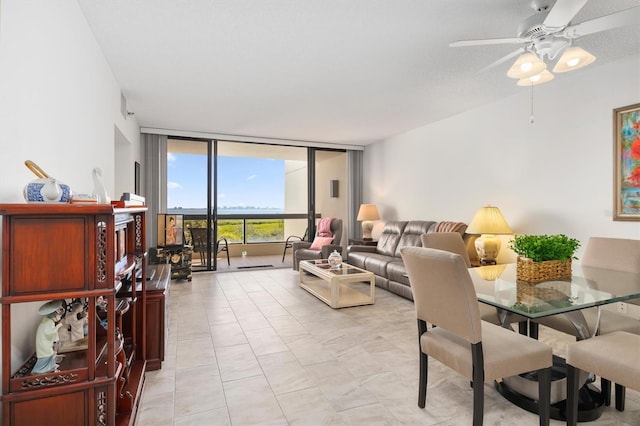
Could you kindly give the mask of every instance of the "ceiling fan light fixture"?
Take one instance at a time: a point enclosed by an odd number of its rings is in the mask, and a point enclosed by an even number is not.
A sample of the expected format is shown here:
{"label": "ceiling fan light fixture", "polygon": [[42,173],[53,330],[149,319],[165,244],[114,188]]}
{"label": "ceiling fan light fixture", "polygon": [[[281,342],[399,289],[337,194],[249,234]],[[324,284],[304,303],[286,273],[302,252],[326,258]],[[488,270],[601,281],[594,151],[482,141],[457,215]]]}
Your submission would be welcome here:
{"label": "ceiling fan light fixture", "polygon": [[565,50],[553,69],[554,72],[562,73],[579,69],[584,67],[594,62],[597,59],[594,55],[579,47],[574,46],[566,49]]}
{"label": "ceiling fan light fixture", "polygon": [[548,66],[536,55],[530,52],[526,52],[518,57],[518,58],[508,71],[506,76],[516,79],[522,79],[539,74]]}
{"label": "ceiling fan light fixture", "polygon": [[541,73],[528,77],[520,79],[517,83],[518,86],[530,86],[537,85],[545,83],[554,79],[554,75],[546,69],[541,72]]}

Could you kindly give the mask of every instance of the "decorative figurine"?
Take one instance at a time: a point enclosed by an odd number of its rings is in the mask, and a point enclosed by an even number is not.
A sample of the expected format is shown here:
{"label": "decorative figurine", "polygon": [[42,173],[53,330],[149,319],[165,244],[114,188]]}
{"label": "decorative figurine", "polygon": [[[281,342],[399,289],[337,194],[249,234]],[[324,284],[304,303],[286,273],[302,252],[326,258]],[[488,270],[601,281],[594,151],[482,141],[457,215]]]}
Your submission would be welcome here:
{"label": "decorative figurine", "polygon": [[58,365],[56,362],[56,351],[54,346],[58,339],[58,331],[62,326],[60,321],[65,311],[65,308],[62,300],[55,300],[43,304],[39,309],[39,314],[44,316],[39,325],[36,334],[36,354],[37,360],[32,370],[32,374],[42,374],[57,371]]}
{"label": "decorative figurine", "polygon": [[80,350],[88,349],[87,328],[88,318],[85,305],[81,299],[74,299],[69,305],[67,313],[62,321],[63,327],[59,332],[60,343],[57,353],[62,353]]}
{"label": "decorative figurine", "polygon": [[101,169],[96,167],[92,170],[93,188],[93,195],[97,196],[97,200],[98,204],[110,204],[111,200],[110,196],[101,179],[102,175]]}

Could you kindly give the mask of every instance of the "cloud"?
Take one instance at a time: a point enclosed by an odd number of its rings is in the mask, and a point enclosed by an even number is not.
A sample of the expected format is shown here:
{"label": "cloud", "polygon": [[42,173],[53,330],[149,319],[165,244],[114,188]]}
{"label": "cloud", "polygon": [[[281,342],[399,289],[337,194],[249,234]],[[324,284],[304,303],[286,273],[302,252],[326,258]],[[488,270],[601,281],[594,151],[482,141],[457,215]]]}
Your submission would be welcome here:
{"label": "cloud", "polygon": [[168,182],[167,184],[167,188],[170,189],[181,189],[182,187],[182,185],[176,182]]}
{"label": "cloud", "polygon": [[172,163],[176,161],[176,156],[172,153],[168,152],[167,155],[167,161],[168,163]]}
{"label": "cloud", "polygon": [[255,174],[253,175],[251,175],[247,177],[247,180],[252,180],[256,178],[258,176]]}
{"label": "cloud", "polygon": [[219,193],[218,196],[218,198],[225,198],[226,196],[226,194],[224,193]]}

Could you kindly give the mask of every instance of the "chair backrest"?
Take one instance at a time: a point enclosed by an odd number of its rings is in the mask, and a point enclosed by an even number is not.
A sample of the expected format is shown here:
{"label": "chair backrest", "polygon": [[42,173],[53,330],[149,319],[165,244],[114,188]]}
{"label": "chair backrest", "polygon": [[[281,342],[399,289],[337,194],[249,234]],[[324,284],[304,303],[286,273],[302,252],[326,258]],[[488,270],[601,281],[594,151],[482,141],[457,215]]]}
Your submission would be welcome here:
{"label": "chair backrest", "polygon": [[343,231],[343,223],[342,219],[335,218],[331,223],[330,229],[331,229],[334,238],[332,244],[336,245],[340,245],[341,240]]}
{"label": "chair backrest", "polygon": [[588,241],[582,259],[582,265],[586,266],[610,269],[619,271],[640,273],[640,240],[615,238],[591,237]]}
{"label": "chair backrest", "polygon": [[481,341],[481,322],[476,292],[464,260],[460,255],[441,250],[419,247],[404,247],[401,252],[409,277],[417,318],[442,328],[472,343],[477,343]]}
{"label": "chair backrest", "polygon": [[466,246],[459,232],[434,232],[421,235],[421,242],[423,247],[437,249],[459,254],[463,259],[467,267],[471,267],[471,263]]}
{"label": "chair backrest", "polygon": [[[330,229],[333,239],[331,243],[335,245],[339,245],[342,237],[342,229],[343,223],[342,219],[334,218],[331,222]],[[318,231],[316,228],[316,238],[318,235]],[[306,236],[306,230],[305,232],[305,238]]]}
{"label": "chair backrest", "polygon": [[193,250],[197,252],[206,250],[207,234],[207,228],[189,228],[191,235],[192,240]]}

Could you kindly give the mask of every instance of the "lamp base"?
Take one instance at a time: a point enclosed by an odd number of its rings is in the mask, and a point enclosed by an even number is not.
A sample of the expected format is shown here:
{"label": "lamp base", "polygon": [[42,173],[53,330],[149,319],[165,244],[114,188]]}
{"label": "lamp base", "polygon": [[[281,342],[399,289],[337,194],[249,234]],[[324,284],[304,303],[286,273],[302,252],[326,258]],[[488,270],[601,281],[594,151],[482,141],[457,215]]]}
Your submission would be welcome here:
{"label": "lamp base", "polygon": [[481,264],[489,265],[490,264],[497,264],[496,259],[501,246],[500,240],[491,234],[483,234],[475,240],[475,247]]}
{"label": "lamp base", "polygon": [[363,240],[372,240],[372,236],[373,222],[371,221],[362,221],[362,226]]}

